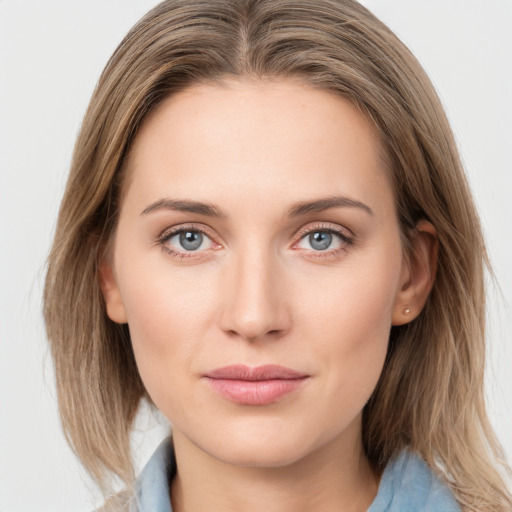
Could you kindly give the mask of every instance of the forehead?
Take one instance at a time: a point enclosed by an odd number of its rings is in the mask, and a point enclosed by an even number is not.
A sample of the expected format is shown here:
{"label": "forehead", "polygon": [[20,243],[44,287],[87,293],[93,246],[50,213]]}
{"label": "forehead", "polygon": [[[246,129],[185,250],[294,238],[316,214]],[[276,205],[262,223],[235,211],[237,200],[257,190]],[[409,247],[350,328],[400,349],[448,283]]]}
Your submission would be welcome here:
{"label": "forehead", "polygon": [[230,80],[221,84],[197,84],[171,96],[145,120],[133,144],[127,166],[128,178],[127,187],[142,200],[151,200],[150,195],[188,196],[193,193],[195,199],[226,201],[228,193],[266,200],[302,200],[305,193],[360,195],[364,189],[384,187],[391,193],[381,146],[375,127],[353,103],[334,93],[315,89],[298,81],[286,80],[260,81],[242,81]]}

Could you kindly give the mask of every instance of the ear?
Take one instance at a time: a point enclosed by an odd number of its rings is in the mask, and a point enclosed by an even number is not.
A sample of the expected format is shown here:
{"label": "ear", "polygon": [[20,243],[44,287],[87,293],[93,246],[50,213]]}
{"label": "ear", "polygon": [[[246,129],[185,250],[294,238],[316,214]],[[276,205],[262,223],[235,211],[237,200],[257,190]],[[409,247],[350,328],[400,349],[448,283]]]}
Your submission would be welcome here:
{"label": "ear", "polygon": [[411,239],[411,245],[409,257],[403,260],[400,288],[396,298],[392,319],[392,325],[403,325],[413,320],[419,315],[425,304],[433,285],[437,268],[438,254],[438,243],[437,232],[434,226],[425,219],[418,222]]}
{"label": "ear", "polygon": [[121,324],[127,323],[127,319],[125,310],[121,295],[116,280],[114,270],[112,264],[105,256],[101,261],[98,270],[98,274],[101,290],[105,301],[107,314],[110,319],[115,322]]}

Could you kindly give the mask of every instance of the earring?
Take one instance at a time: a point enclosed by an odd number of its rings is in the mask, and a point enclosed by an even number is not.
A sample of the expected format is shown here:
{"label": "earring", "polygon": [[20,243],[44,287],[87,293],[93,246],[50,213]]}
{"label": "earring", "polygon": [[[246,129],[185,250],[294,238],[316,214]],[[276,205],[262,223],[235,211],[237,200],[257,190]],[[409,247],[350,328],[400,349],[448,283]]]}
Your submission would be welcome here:
{"label": "earring", "polygon": [[404,314],[407,315],[411,313],[411,309],[408,307],[406,307],[403,311]]}

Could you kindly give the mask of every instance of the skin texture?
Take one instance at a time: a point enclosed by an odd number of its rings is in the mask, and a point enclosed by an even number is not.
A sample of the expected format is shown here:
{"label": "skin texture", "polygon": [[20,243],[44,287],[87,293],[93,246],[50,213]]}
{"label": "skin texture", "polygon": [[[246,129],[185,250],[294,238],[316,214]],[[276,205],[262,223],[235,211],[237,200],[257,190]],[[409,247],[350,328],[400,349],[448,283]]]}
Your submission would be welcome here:
{"label": "skin texture", "polygon": [[[128,322],[139,371],[150,397],[172,424],[179,472],[171,491],[175,511],[219,510],[322,511],[366,510],[376,494],[378,479],[371,471],[363,453],[361,439],[361,411],[376,386],[385,358],[391,325],[409,322],[421,311],[435,276],[436,245],[434,228],[425,221],[419,223],[410,258],[404,257],[390,180],[375,129],[354,105],[334,94],[310,88],[296,81],[226,81],[224,85],[195,85],[171,97],[145,120],[131,151],[119,221],[110,256],[101,264],[101,281],[109,318],[120,323]],[[245,405],[228,400],[213,390],[204,374],[231,364],[257,365],[279,364],[307,375],[298,389],[267,405]],[[289,215],[295,204],[340,196],[367,206],[349,205]],[[222,210],[223,216],[172,210],[161,203],[171,200],[204,202]],[[174,229],[206,232],[199,250],[186,251]],[[326,251],[313,246],[309,233],[337,231]]]}

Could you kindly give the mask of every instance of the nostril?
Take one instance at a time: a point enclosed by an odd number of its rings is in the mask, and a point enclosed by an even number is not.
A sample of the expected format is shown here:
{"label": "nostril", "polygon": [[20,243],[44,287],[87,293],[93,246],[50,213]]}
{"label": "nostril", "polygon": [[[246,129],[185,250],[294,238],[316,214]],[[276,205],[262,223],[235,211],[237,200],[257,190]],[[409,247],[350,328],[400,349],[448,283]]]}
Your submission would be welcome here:
{"label": "nostril", "polygon": [[280,336],[283,332],[283,330],[279,329],[268,330],[268,331],[258,333],[254,331],[250,332],[241,330],[231,329],[226,331],[227,335],[232,338],[242,338],[250,342],[262,341],[267,338],[276,338]]}

